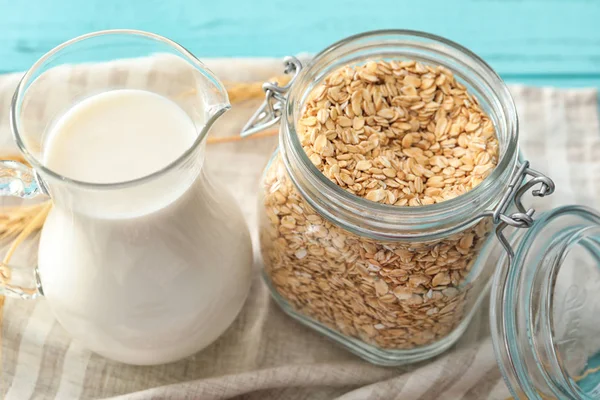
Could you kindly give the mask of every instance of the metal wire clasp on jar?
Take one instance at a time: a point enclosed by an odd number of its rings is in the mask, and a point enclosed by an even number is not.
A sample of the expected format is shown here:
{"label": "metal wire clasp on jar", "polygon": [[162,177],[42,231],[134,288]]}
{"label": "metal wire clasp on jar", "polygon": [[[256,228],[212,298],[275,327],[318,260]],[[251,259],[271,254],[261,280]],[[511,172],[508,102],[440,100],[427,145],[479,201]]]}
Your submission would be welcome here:
{"label": "metal wire clasp on jar", "polygon": [[[461,336],[488,289],[493,270],[477,262],[477,255],[496,226],[498,236],[510,254],[511,250],[502,233],[505,226],[530,227],[534,211],[523,206],[520,197],[533,186],[539,186],[533,195],[542,196],[553,193],[553,182],[530,168],[527,162],[519,162],[517,141],[518,127],[515,106],[505,85],[487,64],[465,48],[440,38],[421,33],[405,31],[381,31],[350,37],[319,53],[304,70],[295,58],[286,58],[286,72],[295,74],[292,80],[284,89],[269,83],[264,86],[268,98],[241,133],[250,134],[281,121],[279,150],[270,161],[262,178],[259,226],[265,279],[275,300],[291,316],[330,337],[365,359],[381,365],[397,365],[429,358],[446,350]],[[493,123],[499,145],[499,155],[496,167],[480,184],[460,196],[435,204],[413,207],[380,204],[349,193],[324,175],[307,155],[298,137],[298,123],[309,95],[323,79],[343,66],[360,65],[372,60],[408,60],[448,68],[475,98]],[[507,213],[513,204],[517,212]]]}

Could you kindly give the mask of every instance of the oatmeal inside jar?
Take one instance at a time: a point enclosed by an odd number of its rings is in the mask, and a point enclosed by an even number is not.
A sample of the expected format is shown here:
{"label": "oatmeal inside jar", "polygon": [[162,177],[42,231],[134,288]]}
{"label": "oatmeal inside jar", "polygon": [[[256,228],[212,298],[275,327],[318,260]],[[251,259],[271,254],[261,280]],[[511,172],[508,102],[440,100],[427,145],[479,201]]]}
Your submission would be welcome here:
{"label": "oatmeal inside jar", "polygon": [[[432,343],[446,336],[463,320],[469,291],[474,286],[469,274],[478,253],[493,227],[491,219],[484,219],[458,233],[428,242],[380,241],[349,232],[322,216],[309,205],[294,186],[278,156],[268,167],[263,180],[265,194],[261,222],[261,247],[267,276],[274,289],[297,311],[343,334],[386,349],[408,349]],[[371,201],[404,207],[431,205],[462,195],[482,182],[496,166],[498,158],[498,143],[493,124],[475,99],[447,68],[408,61],[371,61],[362,65],[345,67],[326,77],[310,94],[297,125],[298,134],[303,148],[309,158],[322,174],[348,192]]]}
{"label": "oatmeal inside jar", "polygon": [[449,70],[441,66],[433,67],[412,61],[400,62],[371,61],[363,65],[342,68],[329,76],[312,92],[300,118],[298,132],[304,150],[314,165],[328,178],[349,192],[372,201],[401,206],[418,206],[438,203],[461,195],[479,184],[495,167],[498,157],[498,143],[492,122],[480,107],[476,99],[457,81]]}

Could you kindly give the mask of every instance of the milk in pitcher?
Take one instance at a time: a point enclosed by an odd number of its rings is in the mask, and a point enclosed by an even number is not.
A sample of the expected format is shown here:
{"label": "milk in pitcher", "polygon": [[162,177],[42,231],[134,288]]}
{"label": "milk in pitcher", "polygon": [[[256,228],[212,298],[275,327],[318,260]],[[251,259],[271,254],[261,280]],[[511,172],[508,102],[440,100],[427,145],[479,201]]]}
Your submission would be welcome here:
{"label": "milk in pitcher", "polygon": [[248,291],[252,256],[249,237],[242,215],[230,197],[222,197],[223,188],[209,179],[202,169],[181,169],[147,183],[143,179],[168,167],[193,146],[201,128],[174,102],[157,94],[140,90],[121,89],[93,95],[76,104],[54,123],[46,134],[43,151],[45,167],[62,176],[91,185],[66,194],[51,194],[56,204],[50,213],[42,231],[39,253],[39,269],[45,296],[60,307],[53,307],[57,318],[75,338],[82,338],[91,349],[107,357],[132,364],[154,364],[173,361],[199,350],[211,343],[229,326],[239,311]]}

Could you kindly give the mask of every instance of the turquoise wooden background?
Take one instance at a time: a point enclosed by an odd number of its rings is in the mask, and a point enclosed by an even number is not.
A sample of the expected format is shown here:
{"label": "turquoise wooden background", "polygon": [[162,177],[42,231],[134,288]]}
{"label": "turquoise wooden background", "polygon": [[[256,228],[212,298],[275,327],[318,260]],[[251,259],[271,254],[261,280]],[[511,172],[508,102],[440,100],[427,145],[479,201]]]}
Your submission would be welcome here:
{"label": "turquoise wooden background", "polygon": [[39,56],[64,40],[91,31],[112,28],[133,28],[153,31],[178,41],[199,57],[248,56],[281,56],[303,52],[315,52],[343,37],[366,30],[389,28],[401,28],[423,30],[445,36],[470,48],[489,62],[507,81],[543,85],[570,86],[600,86],[600,0],[341,0],[275,0],[271,1],[231,0],[0,0],[0,73],[24,70]]}

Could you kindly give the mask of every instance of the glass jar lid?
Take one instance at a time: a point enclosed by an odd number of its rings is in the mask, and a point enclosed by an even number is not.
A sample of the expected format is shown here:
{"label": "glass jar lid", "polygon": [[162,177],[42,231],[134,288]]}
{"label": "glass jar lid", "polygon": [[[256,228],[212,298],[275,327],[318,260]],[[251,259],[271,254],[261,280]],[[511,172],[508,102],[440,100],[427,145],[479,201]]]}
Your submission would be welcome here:
{"label": "glass jar lid", "polygon": [[497,360],[506,382],[516,399],[591,399],[600,397],[600,213],[584,206],[563,206],[541,214],[529,230],[516,230],[509,241],[515,250],[513,255],[509,252],[500,257],[492,288],[490,307],[490,317],[492,336]]}

